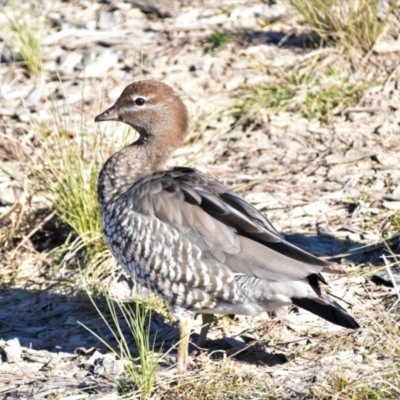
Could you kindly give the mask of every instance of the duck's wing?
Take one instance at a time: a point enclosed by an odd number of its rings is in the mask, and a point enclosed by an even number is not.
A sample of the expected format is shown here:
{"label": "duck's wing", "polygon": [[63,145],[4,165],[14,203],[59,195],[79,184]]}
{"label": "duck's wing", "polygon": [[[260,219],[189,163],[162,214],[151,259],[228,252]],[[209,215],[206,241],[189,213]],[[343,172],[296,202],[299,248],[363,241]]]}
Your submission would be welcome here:
{"label": "duck's wing", "polygon": [[242,198],[215,179],[190,168],[181,167],[147,176],[133,186],[135,201],[135,211],[153,216],[170,225],[183,234],[202,251],[202,258],[223,263],[229,267],[232,271],[266,280],[287,281],[304,279],[310,275],[322,272],[333,273],[344,273],[340,266],[320,259],[287,242],[259,212]]}

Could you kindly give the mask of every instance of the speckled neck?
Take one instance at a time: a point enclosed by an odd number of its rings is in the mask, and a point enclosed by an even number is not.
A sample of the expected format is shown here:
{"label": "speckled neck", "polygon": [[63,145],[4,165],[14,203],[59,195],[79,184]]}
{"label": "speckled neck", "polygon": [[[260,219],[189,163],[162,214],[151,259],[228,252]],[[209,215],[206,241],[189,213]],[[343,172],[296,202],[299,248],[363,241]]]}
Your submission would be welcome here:
{"label": "speckled neck", "polygon": [[97,190],[99,202],[101,207],[119,196],[131,187],[140,179],[147,175],[164,169],[167,162],[175,149],[174,147],[170,146],[161,145],[160,141],[155,140],[150,137],[145,137],[141,136],[139,140],[124,148],[110,157],[104,165],[99,175]]}
{"label": "speckled neck", "polygon": [[[105,164],[99,176],[98,187],[98,196],[102,211],[107,210],[103,206],[119,196],[131,187],[142,177],[165,168],[166,163],[174,151],[182,145],[188,128],[188,112],[180,97],[167,85],[160,82],[150,80],[135,82],[127,87],[114,105],[96,117],[95,121],[117,120],[126,123],[138,132],[139,138],[136,142],[126,147],[109,158]],[[136,103],[139,98],[141,100],[140,104]]]}

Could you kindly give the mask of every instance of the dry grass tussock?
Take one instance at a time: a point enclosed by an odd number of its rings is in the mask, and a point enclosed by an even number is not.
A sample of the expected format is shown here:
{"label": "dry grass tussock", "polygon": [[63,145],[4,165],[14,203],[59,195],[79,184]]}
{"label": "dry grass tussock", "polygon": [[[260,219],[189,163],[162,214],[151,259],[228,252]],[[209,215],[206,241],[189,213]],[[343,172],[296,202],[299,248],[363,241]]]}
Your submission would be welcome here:
{"label": "dry grass tussock", "polygon": [[379,0],[365,0],[344,2],[337,0],[313,0],[309,1],[303,0],[288,0],[289,5],[304,19],[305,26],[311,31],[314,41],[333,42],[342,46],[350,53],[356,50],[366,53],[370,52],[373,46],[384,30],[391,15],[397,9],[396,2],[387,2]]}
{"label": "dry grass tussock", "polygon": [[[381,54],[373,50],[377,41],[392,39],[400,18],[393,2],[362,0],[355,2],[287,0],[291,7],[284,17],[267,20],[265,2],[253,1],[245,6],[232,2],[221,7],[214,2],[182,4],[181,15],[197,15],[186,25],[178,18],[149,17],[127,3],[112,9],[93,1],[91,9],[75,3],[54,2],[48,9],[9,2],[0,15],[0,24],[6,27],[0,73],[5,82],[0,105],[4,117],[0,123],[0,356],[0,399],[83,395],[92,400],[101,398],[204,399],[392,399],[400,397],[398,255],[400,181],[398,132],[400,89],[397,53]],[[356,332],[346,332],[297,309],[272,320],[267,315],[218,319],[211,329],[206,354],[191,346],[195,367],[184,376],[175,375],[173,364],[178,333],[165,304],[134,285],[116,266],[102,238],[96,191],[97,175],[106,157],[134,139],[135,133],[117,123],[94,126],[93,116],[112,103],[133,75],[165,80],[181,93],[193,117],[185,148],[178,150],[172,163],[194,166],[212,175],[239,192],[267,216],[294,243],[343,263],[349,275],[330,281],[330,292],[344,299],[344,304],[363,326]],[[311,34],[318,48],[293,47],[299,37],[292,32]],[[76,15],[91,19],[63,39],[63,23],[70,27]],[[131,29],[142,48],[140,54],[123,39],[123,29]],[[201,322],[196,319],[193,338],[199,333]],[[113,65],[96,75],[110,58]],[[253,26],[237,27],[252,20]],[[61,10],[68,17],[58,19]],[[281,38],[275,46],[270,39]]]}
{"label": "dry grass tussock", "polygon": [[38,1],[28,3],[28,9],[22,9],[17,1],[11,0],[0,10],[0,27],[4,36],[6,41],[9,42],[16,51],[18,55],[14,61],[23,65],[27,70],[30,76],[40,76],[42,73],[42,68],[44,56],[44,51],[43,40],[46,34],[45,30],[44,17],[45,8],[43,4]]}

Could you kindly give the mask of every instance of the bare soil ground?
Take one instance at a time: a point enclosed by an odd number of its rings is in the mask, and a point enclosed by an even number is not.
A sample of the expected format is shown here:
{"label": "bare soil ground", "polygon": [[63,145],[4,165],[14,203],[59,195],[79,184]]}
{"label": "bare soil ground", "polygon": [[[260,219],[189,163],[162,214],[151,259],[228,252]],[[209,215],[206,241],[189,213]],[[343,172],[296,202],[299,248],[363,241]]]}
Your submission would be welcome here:
{"label": "bare soil ground", "polygon": [[[72,123],[83,124],[88,136],[100,133],[93,120],[97,113],[113,103],[127,84],[136,79],[161,79],[175,88],[188,106],[193,120],[186,147],[178,151],[172,164],[190,165],[218,178],[262,211],[266,217],[294,243],[318,255],[329,257],[345,266],[348,276],[329,279],[331,293],[340,296],[363,328],[354,332],[341,329],[298,309],[273,319],[269,316],[220,318],[211,329],[208,353],[196,358],[196,367],[181,378],[168,372],[179,331],[161,305],[153,314],[148,326],[156,348],[172,349],[160,364],[152,399],[394,399],[400,397],[399,280],[398,264],[400,215],[400,93],[399,52],[371,52],[366,58],[346,57],[335,47],[313,47],[300,20],[282,2],[272,5],[259,1],[163,1],[148,14],[136,6],[147,2],[53,1],[42,9],[46,27],[42,78],[30,77],[5,37],[1,43],[0,146],[0,399],[113,399],[138,396],[118,359],[84,324],[115,348],[116,342],[85,290],[87,277],[92,285],[105,286],[111,298],[147,297],[118,268],[103,282],[96,282],[96,271],[83,272],[78,268],[80,253],[68,259],[64,242],[75,240],[70,228],[56,217],[41,193],[31,193],[25,155],[28,148],[33,159],[43,151],[34,125],[49,125],[58,115]],[[105,316],[112,319],[100,288],[92,297]],[[397,41],[389,27],[380,38],[383,44]],[[110,135],[122,134],[121,126],[101,126]],[[72,139],[76,133],[71,129],[65,131]],[[130,344],[133,355],[137,351],[134,342]]]}

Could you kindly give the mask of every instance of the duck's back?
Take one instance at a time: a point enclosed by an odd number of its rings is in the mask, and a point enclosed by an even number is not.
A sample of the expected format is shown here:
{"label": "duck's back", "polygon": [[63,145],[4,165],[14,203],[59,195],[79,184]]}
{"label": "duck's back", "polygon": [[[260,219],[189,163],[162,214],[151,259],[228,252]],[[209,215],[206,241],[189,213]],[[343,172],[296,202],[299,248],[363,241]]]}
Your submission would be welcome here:
{"label": "duck's back", "polygon": [[312,289],[308,281],[308,276],[314,276],[316,281],[323,278],[318,273],[335,267],[297,248],[285,241],[265,218],[255,209],[215,179],[189,168],[175,168],[168,171],[158,172],[145,176],[111,202],[103,214],[104,233],[111,250],[122,266],[141,283],[165,299],[171,307],[195,311],[251,314],[266,310],[272,310],[291,303],[297,287],[305,297]]}

